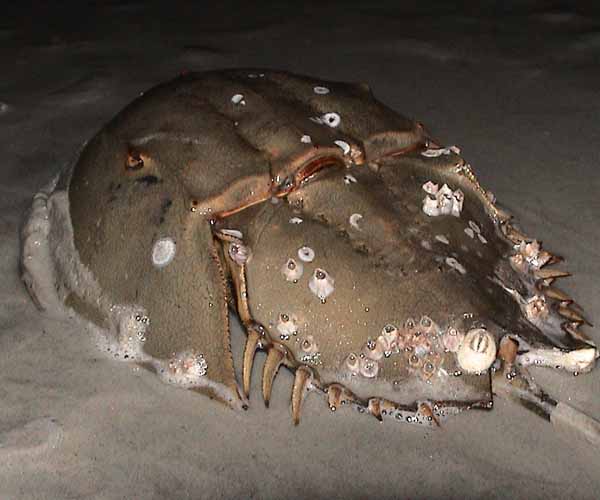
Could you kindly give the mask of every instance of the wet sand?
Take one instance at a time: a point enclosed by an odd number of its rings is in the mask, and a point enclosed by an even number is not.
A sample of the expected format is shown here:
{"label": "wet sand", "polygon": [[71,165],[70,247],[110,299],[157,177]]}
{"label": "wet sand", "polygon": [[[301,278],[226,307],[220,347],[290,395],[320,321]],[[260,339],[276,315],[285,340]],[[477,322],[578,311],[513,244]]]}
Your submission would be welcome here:
{"label": "wet sand", "polygon": [[[198,71],[235,66],[278,68],[334,80],[367,81],[379,99],[402,113],[420,120],[442,143],[459,145],[481,180],[517,218],[527,233],[542,239],[545,247],[564,256],[574,277],[561,284],[584,307],[591,322],[600,325],[599,169],[600,155],[597,143],[600,101],[600,17],[586,10],[551,10],[536,2],[496,11],[488,5],[472,15],[430,2],[426,9],[412,7],[304,4],[303,10],[274,5],[262,8],[224,3],[211,9],[173,3],[159,7],[127,2],[84,7],[67,5],[6,12],[0,24],[0,141],[2,182],[0,188],[0,499],[361,498],[600,498],[600,453],[575,436],[557,433],[551,425],[519,406],[497,398],[492,412],[468,412],[447,421],[440,430],[428,430],[376,420],[348,410],[331,413],[319,396],[308,396],[299,428],[292,425],[289,404],[292,376],[283,370],[277,378],[269,410],[263,407],[256,368],[250,410],[238,413],[195,393],[167,385],[147,371],[106,358],[73,321],[44,318],[35,308],[18,277],[19,229],[33,194],[54,177],[100,127],[139,93],[186,70]],[[537,368],[534,379],[554,396],[600,419],[600,369],[579,377]],[[237,327],[232,334],[238,369],[243,335]],[[599,330],[588,329],[590,336],[600,345]]]}

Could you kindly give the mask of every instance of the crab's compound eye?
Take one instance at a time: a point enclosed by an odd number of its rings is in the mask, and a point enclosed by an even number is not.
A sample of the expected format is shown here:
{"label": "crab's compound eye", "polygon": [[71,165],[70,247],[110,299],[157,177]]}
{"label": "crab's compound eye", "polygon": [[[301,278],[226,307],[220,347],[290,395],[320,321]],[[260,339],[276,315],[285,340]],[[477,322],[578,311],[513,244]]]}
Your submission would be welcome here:
{"label": "crab's compound eye", "polygon": [[152,250],[152,261],[155,267],[161,268],[167,266],[173,259],[175,255],[176,251],[176,244],[174,240],[169,237],[158,239],[155,243]]}
{"label": "crab's compound eye", "polygon": [[324,124],[332,128],[334,128],[338,127],[341,121],[340,115],[334,112],[329,112],[324,114],[321,118]]}

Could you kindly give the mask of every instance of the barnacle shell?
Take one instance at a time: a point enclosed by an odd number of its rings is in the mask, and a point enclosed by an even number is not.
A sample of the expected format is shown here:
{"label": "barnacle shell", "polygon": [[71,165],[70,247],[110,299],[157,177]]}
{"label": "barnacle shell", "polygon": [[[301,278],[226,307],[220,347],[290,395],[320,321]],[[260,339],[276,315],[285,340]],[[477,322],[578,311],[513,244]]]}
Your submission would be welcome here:
{"label": "barnacle shell", "polygon": [[345,141],[341,140],[335,140],[334,142],[338,147],[342,149],[342,150],[345,155],[349,154],[351,149],[349,144]]}
{"label": "barnacle shell", "polygon": [[449,327],[442,335],[442,344],[445,349],[450,352],[457,352],[464,338],[464,334],[457,329],[453,327]]}
{"label": "barnacle shell", "polygon": [[357,230],[360,230],[359,223],[358,225],[359,221],[364,217],[362,215],[358,213],[353,213],[349,218],[349,222],[352,227]]}
{"label": "barnacle shell", "polygon": [[341,121],[341,119],[338,113],[333,112],[329,112],[324,114],[321,118],[322,123],[332,128],[334,128],[338,127]]}
{"label": "barnacle shell", "polygon": [[174,240],[170,237],[166,237],[160,239],[155,242],[152,251],[152,261],[155,266],[159,268],[167,266],[173,259],[175,255],[176,251],[176,244]]}
{"label": "barnacle shell", "polygon": [[313,249],[307,246],[302,246],[304,247],[299,248],[297,254],[298,252],[298,257],[304,262],[311,262],[313,261],[315,257],[315,253]]}
{"label": "barnacle shell", "polygon": [[350,353],[346,358],[344,363],[346,368],[352,373],[355,374],[359,373],[360,368],[360,364],[359,357],[354,353]]}
{"label": "barnacle shell", "polygon": [[299,280],[303,273],[303,263],[299,262],[292,258],[289,258],[283,266],[281,270],[287,281],[295,282]]}
{"label": "barnacle shell", "polygon": [[285,313],[281,313],[278,318],[276,328],[280,335],[286,339],[293,335],[297,334],[298,329],[296,316]]}
{"label": "barnacle shell", "polygon": [[377,361],[364,357],[366,358],[360,358],[359,363],[359,367],[360,373],[363,377],[368,378],[373,378],[377,377],[379,370],[379,365]]}
{"label": "barnacle shell", "polygon": [[317,268],[314,272],[309,281],[309,288],[313,294],[317,296],[321,301],[325,301],[326,298],[333,293],[334,289],[334,280],[332,276],[328,274],[324,269]]}
{"label": "barnacle shell", "polygon": [[300,340],[300,348],[304,353],[308,354],[312,354],[318,352],[318,346],[315,341],[313,335],[308,335]]}
{"label": "barnacle shell", "polygon": [[366,344],[363,350],[364,354],[370,359],[374,360],[378,360],[382,358],[384,354],[385,349],[382,343],[372,339],[369,339]]}
{"label": "barnacle shell", "polygon": [[479,373],[488,369],[495,360],[497,349],[495,339],[488,331],[482,328],[477,328],[468,331],[457,353],[457,359],[458,363],[463,370],[468,373]]}
{"label": "barnacle shell", "polygon": [[250,249],[245,245],[237,243],[231,243],[229,246],[229,250],[228,252],[231,259],[239,265],[243,265],[248,261],[251,256]]}

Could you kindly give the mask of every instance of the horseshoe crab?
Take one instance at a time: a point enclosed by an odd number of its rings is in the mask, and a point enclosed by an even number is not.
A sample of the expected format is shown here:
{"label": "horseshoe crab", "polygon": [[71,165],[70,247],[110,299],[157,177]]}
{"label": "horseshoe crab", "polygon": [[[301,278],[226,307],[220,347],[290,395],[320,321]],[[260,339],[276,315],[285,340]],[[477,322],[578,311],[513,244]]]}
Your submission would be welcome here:
{"label": "horseshoe crab", "polygon": [[[477,179],[457,147],[444,147],[431,138],[420,123],[407,119],[377,101],[367,85],[332,82],[282,72],[231,70],[184,75],[151,90],[125,108],[84,147],[76,162],[35,198],[22,238],[23,280],[40,309],[74,311],[95,329],[100,347],[115,357],[136,362],[171,382],[211,395],[236,408],[247,408],[254,355],[259,348],[268,352],[262,375],[262,395],[267,406],[276,374],[282,365],[296,373],[291,396],[293,422],[298,423],[303,399],[310,390],[324,395],[332,412],[346,404],[376,417],[425,426],[437,425],[444,417],[472,408],[491,409],[494,393],[508,396],[556,424],[575,427],[598,444],[599,422],[544,393],[528,375],[528,365],[541,365],[577,373],[591,371],[599,352],[581,327],[587,322],[575,301],[555,284],[569,274],[555,267],[562,259],[522,232]],[[236,380],[230,346],[228,308],[237,314],[247,334],[241,385]]]}

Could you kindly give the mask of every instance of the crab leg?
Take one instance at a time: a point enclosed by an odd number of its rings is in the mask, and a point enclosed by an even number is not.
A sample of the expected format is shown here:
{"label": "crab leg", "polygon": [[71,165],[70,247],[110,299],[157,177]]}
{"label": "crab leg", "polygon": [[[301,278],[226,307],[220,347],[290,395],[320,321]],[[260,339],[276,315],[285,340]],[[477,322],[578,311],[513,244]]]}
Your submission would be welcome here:
{"label": "crab leg", "polygon": [[581,435],[591,444],[595,446],[600,446],[600,422],[567,404],[552,398],[541,389],[533,382],[525,369],[517,367],[517,342],[509,337],[504,337],[501,342],[499,356],[503,363],[503,367],[494,373],[494,388],[497,393],[516,401],[537,414],[551,422],[557,429],[565,431],[574,431]]}
{"label": "crab leg", "polygon": [[263,369],[262,390],[265,406],[269,406],[273,382],[278,370],[287,354],[284,347],[274,343],[268,350],[267,357]]}

